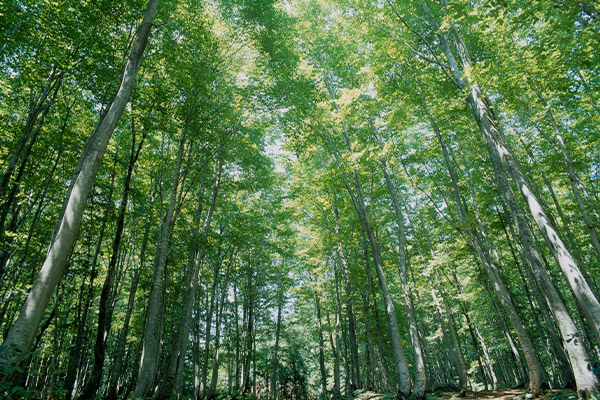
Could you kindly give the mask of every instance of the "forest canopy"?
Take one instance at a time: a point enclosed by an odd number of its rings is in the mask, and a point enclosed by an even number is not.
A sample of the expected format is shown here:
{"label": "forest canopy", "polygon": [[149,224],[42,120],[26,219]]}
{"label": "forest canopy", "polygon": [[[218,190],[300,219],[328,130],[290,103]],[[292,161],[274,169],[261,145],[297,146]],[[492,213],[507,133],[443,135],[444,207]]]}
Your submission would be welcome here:
{"label": "forest canopy", "polygon": [[520,387],[526,398],[600,398],[600,4],[597,0],[529,1],[406,0],[4,0],[0,6],[0,399],[332,399],[379,398],[423,400],[442,391],[461,397]]}

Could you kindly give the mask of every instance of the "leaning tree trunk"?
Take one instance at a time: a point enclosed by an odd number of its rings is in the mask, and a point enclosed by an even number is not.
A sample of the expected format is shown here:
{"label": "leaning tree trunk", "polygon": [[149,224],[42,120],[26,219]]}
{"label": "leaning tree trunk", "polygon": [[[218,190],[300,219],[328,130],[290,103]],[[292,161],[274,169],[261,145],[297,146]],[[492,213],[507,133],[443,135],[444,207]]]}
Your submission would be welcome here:
{"label": "leaning tree trunk", "polygon": [[[573,293],[583,312],[586,320],[594,330],[597,340],[600,341],[600,303],[594,294],[590,286],[544,210],[539,199],[530,186],[517,159],[510,148],[506,145],[504,137],[478,83],[472,80],[469,72],[472,68],[471,60],[468,49],[454,24],[450,22],[450,31],[453,43],[458,51],[462,66],[460,70],[457,65],[453,66],[455,76],[460,76],[459,86],[468,93],[466,101],[479,128],[491,156],[497,158],[508,173],[519,190],[530,211],[537,226],[563,273],[571,288]],[[446,55],[452,54],[448,49]],[[587,387],[581,390],[588,391]],[[441,2],[445,6],[445,0]]]}
{"label": "leaning tree trunk", "polygon": [[519,189],[537,225],[563,272],[584,314],[585,319],[592,327],[596,333],[596,337],[600,341],[600,305],[591,288],[560,237],[550,222],[537,197],[530,188],[521,169],[509,148],[505,145],[503,137],[496,127],[495,122],[487,104],[482,97],[480,87],[475,83],[470,88],[468,103],[479,126],[491,156],[498,159],[506,169]]}
{"label": "leaning tree trunk", "polygon": [[[598,219],[593,221],[586,207],[586,202],[584,202],[584,195],[589,205],[591,203],[589,196],[579,177],[573,165],[573,162],[566,147],[562,134],[551,108],[542,94],[533,83],[531,85],[536,95],[544,107],[546,115],[550,121],[554,135],[554,141],[548,140],[559,150],[564,164],[567,169],[568,179],[570,183],[572,191],[584,222],[589,232],[592,245],[598,257],[600,258],[600,240],[594,222],[599,223]],[[588,279],[588,284],[592,283]]]}
{"label": "leaning tree trunk", "polygon": [[79,230],[88,195],[94,182],[99,167],[110,138],[118,123],[130,98],[148,39],[159,0],[150,0],[128,56],[119,88],[105,115],[101,119],[85,146],[72,181],[72,187],[65,201],[64,212],[57,231],[51,243],[41,270],[24,303],[19,316],[6,339],[0,347],[0,376],[5,376],[4,372],[5,368],[18,364],[26,353],[35,335],[51,297],[67,264],[67,260],[73,249]]}
{"label": "leaning tree trunk", "polygon": [[519,205],[503,171],[500,170],[500,160],[494,152],[490,151],[491,159],[494,164],[499,181],[499,186],[507,204],[519,237],[523,243],[523,249],[527,260],[526,267],[530,266],[547,304],[554,317],[563,338],[563,342],[569,356],[578,391],[583,395],[587,392],[597,391],[598,381],[592,371],[588,370],[588,362],[589,356],[585,346],[573,339],[578,335],[578,330],[567,308],[553,284],[536,248],[533,235],[526,221],[523,210]]}
{"label": "leaning tree trunk", "polygon": [[[550,309],[540,289],[540,286],[533,275],[532,270],[523,248],[516,238],[513,226],[510,222],[507,217],[504,224],[504,228],[510,249],[516,262],[516,256],[511,241],[512,236],[524,268],[519,268],[519,272],[522,276],[525,269],[525,275],[521,278],[530,285],[533,296],[538,304],[541,313],[545,323],[547,332],[551,341],[555,359],[564,385],[568,387],[574,387],[575,383],[570,363],[565,352],[564,344],[558,336],[555,329]],[[526,293],[531,303],[530,294]],[[511,234],[511,236],[508,235],[507,226]],[[553,291],[557,291],[553,284]],[[559,295],[557,298],[562,301]]]}
{"label": "leaning tree trunk", "polygon": [[458,187],[458,175],[451,161],[447,147],[442,138],[441,133],[435,121],[423,104],[422,109],[426,114],[437,139],[441,146],[443,157],[451,179],[453,198],[457,209],[457,213],[468,239],[493,286],[502,306],[507,313],[525,355],[529,370],[529,383],[531,391],[535,393],[540,391],[543,371],[529,336],[516,309],[508,291],[502,279],[485,241],[479,237],[483,236],[486,240],[485,231],[481,223],[479,225],[479,232],[470,226],[466,216],[465,203]]}

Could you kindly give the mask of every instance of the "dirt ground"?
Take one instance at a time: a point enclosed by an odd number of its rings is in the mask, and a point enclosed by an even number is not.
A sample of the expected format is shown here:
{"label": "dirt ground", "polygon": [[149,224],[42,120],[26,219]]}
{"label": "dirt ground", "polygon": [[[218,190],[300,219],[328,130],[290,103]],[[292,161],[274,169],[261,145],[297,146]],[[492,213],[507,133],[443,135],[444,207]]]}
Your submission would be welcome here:
{"label": "dirt ground", "polygon": [[[514,400],[527,400],[526,393],[523,389],[506,389],[508,390],[493,391],[467,392],[464,397],[459,397],[456,392],[443,392],[427,393],[427,400]],[[576,400],[577,398],[576,393],[571,391],[557,390],[548,390],[542,395],[536,398],[543,400]],[[384,395],[373,393],[364,393],[355,400],[380,400],[384,398]]]}
{"label": "dirt ground", "polygon": [[[437,400],[494,400],[527,400],[526,393],[523,389],[505,389],[507,390],[493,391],[467,392],[464,397],[458,397],[457,393],[451,393],[437,392],[432,394],[428,394],[428,399],[434,398]],[[562,400],[573,399],[577,399],[577,396],[575,392],[560,390],[549,390],[537,398],[544,400],[551,400],[558,399]]]}

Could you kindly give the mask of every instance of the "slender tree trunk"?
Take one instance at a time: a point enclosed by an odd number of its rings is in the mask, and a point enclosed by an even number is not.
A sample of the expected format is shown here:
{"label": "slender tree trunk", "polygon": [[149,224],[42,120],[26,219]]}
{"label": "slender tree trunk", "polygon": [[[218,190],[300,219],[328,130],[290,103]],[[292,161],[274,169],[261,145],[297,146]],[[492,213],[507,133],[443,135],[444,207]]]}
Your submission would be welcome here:
{"label": "slender tree trunk", "polygon": [[325,368],[324,345],[323,333],[321,315],[320,295],[316,290],[314,293],[316,311],[317,315],[317,327],[319,342],[319,367],[321,379],[321,395],[322,397],[326,396],[327,392],[327,380],[328,376]]}
{"label": "slender tree trunk", "polygon": [[210,400],[214,399],[216,391],[218,379],[220,360],[220,350],[222,315],[224,307],[225,301],[225,297],[227,293],[227,285],[223,285],[225,286],[221,290],[221,296],[219,302],[219,308],[217,314],[216,320],[215,335],[215,354],[211,376],[210,384],[207,395],[206,397]]}
{"label": "slender tree trunk", "polygon": [[[523,325],[508,291],[502,279],[489,249],[485,243],[489,241],[476,210],[475,214],[479,228],[478,232],[469,225],[466,216],[465,203],[459,191],[457,173],[450,159],[449,154],[438,127],[433,118],[425,109],[435,134],[441,146],[444,159],[450,175],[454,199],[460,221],[478,258],[490,280],[503,308],[505,309],[514,328],[526,358],[529,370],[529,380],[530,390],[534,393],[538,393],[541,388],[542,378],[544,374],[528,334]],[[483,240],[479,237],[483,235]]]}
{"label": "slender tree trunk", "polygon": [[275,335],[275,343],[271,365],[271,377],[269,397],[270,400],[274,400],[277,399],[278,365],[279,367],[279,344],[281,327],[282,317],[282,310],[284,301],[283,294],[282,284],[280,280],[279,287],[279,292],[277,310],[277,319]]}
{"label": "slender tree trunk", "polygon": [[141,271],[145,261],[145,257],[151,224],[150,216],[147,221],[141,246],[140,255],[140,260],[132,278],[126,313],[124,319],[123,326],[119,335],[116,346],[115,355],[112,361],[110,381],[109,382],[106,395],[106,400],[115,400],[117,396],[117,388],[121,373],[123,356],[125,351],[125,346],[132,314],[135,303],[135,298],[137,291]]}
{"label": "slender tree trunk", "polygon": [[[170,397],[175,383],[178,379],[178,375],[183,373],[183,368],[188,342],[194,300],[195,300],[201,262],[204,256],[207,238],[210,230],[210,226],[219,188],[221,172],[221,164],[218,160],[215,165],[213,181],[207,214],[203,223],[201,236],[199,241],[198,248],[195,252],[195,256],[192,261],[192,269],[186,281],[186,290],[183,303],[182,312],[179,320],[178,329],[167,363],[167,369],[162,380],[155,398],[161,399]],[[216,262],[213,279],[213,300],[216,295],[215,291],[218,281],[218,277],[220,262]],[[200,395],[202,396],[206,383],[205,373],[207,366],[207,360],[205,356],[205,363],[203,367],[203,381],[201,384]],[[199,217],[202,200],[199,199],[197,214]],[[207,323],[207,343],[209,338],[210,323]],[[213,303],[211,300],[211,310]]]}
{"label": "slender tree trunk", "polygon": [[[487,280],[484,280],[484,285],[494,308],[496,320],[508,342],[510,350],[510,354],[513,360],[515,366],[514,370],[516,373],[514,382],[505,381],[505,383],[510,385],[514,384],[521,385],[525,375],[525,371],[521,356],[514,340],[513,339],[506,322],[505,318],[501,312],[496,299],[492,291],[489,287]],[[509,374],[504,375],[508,378]]]}
{"label": "slender tree trunk", "polygon": [[[573,338],[578,336],[579,332],[567,308],[553,284],[536,248],[535,241],[515,196],[504,178],[501,178],[500,187],[507,202],[508,208],[513,218],[513,224],[516,228],[518,234],[524,245],[523,249],[527,260],[526,267],[530,266],[534,276],[561,332],[564,344],[570,359],[572,369],[579,392],[583,395],[587,392],[593,392],[598,390],[598,380],[591,371],[587,368],[589,356],[584,345],[574,343]],[[493,162],[500,162],[492,152],[491,157]],[[500,177],[503,172],[499,171]]]}
{"label": "slender tree trunk", "polygon": [[[389,173],[385,159],[381,159],[379,164],[384,175],[389,194],[391,199],[396,220],[396,226],[398,233],[398,244],[399,270],[402,292],[409,323],[409,328],[413,350],[415,355],[415,362],[416,366],[413,395],[419,398],[424,398],[427,381],[424,356],[417,324],[412,296],[412,289],[409,285],[408,280],[408,271],[407,266],[408,262],[406,254],[406,239],[403,213],[399,197],[396,190],[396,185],[393,178]],[[372,130],[382,150],[383,150],[383,143],[376,130],[372,122],[371,125]]]}
{"label": "slender tree trunk", "polygon": [[250,390],[250,372],[253,350],[254,322],[254,295],[253,272],[251,268],[252,257],[250,253],[246,276],[247,288],[244,301],[244,316],[245,330],[244,335],[242,338],[242,345],[244,346],[241,363],[242,363],[241,379],[238,394],[247,394]]}
{"label": "slender tree trunk", "polygon": [[[340,317],[338,308],[338,304],[336,301],[335,322],[334,332],[335,334],[335,344],[333,338],[331,331],[330,334],[330,342],[334,356],[334,367],[333,371],[334,379],[334,385],[333,392],[334,396],[341,396],[341,370],[340,366],[341,352],[341,346],[339,334],[340,328]],[[329,312],[326,308],[328,323],[331,326],[329,319]],[[336,298],[335,297],[332,293],[332,298]]]}
{"label": "slender tree trunk", "polygon": [[[560,378],[565,386],[574,387],[575,383],[570,364],[561,340],[556,333],[551,314],[546,301],[540,290],[537,282],[531,271],[531,268],[523,249],[519,242],[517,241],[513,226],[509,222],[507,217],[504,226],[505,234],[507,238],[510,250],[517,265],[525,285],[529,283],[531,290],[543,317],[546,327],[546,331],[551,341],[554,357],[548,356],[553,365],[555,357],[560,373]],[[507,225],[510,231],[520,257],[523,267],[518,263],[511,241],[511,237],[506,229]],[[526,288],[528,301],[531,303],[531,296],[528,292],[527,285]],[[536,322],[538,320],[537,315],[534,314]],[[523,268],[525,271],[525,276],[523,276]],[[544,346],[547,352],[548,347]]]}
{"label": "slender tree trunk", "polygon": [[362,186],[357,172],[353,170],[353,177],[355,190],[353,190],[344,172],[338,155],[333,148],[333,144],[331,138],[327,132],[323,131],[323,135],[331,147],[332,155],[338,167],[339,172],[345,187],[351,197],[355,209],[359,217],[360,224],[366,235],[371,248],[381,292],[384,300],[394,359],[397,367],[397,380],[399,395],[407,398],[411,394],[412,386],[408,366],[402,347],[401,339],[396,312],[389,289],[383,268],[383,264],[378,243],[367,215]]}
{"label": "slender tree trunk", "polygon": [[100,256],[106,228],[112,209],[112,201],[114,189],[115,171],[118,158],[118,154],[115,154],[111,183],[106,204],[106,206],[97,240],[91,267],[91,273],[90,284],[87,296],[86,303],[83,314],[79,323],[78,332],[74,350],[70,357],[69,366],[66,379],[65,386],[69,392],[65,395],[66,399],[71,399],[77,368],[81,366],[81,357],[82,359],[81,349],[84,339],[86,329],[85,325],[87,320],[87,317],[93,296],[94,288],[93,283],[97,274],[98,260]]}
{"label": "slender tree trunk", "polygon": [[[374,363],[375,363],[373,342],[371,328],[370,305],[370,300],[371,284],[370,273],[368,273],[366,281],[366,288],[363,295],[364,317],[366,344],[366,390],[374,390]],[[366,270],[370,269],[370,264],[368,259],[369,255],[365,245],[364,247],[365,267]]]}
{"label": "slender tree trunk", "polygon": [[[67,391],[65,395],[65,399],[70,400],[75,390],[75,386],[77,375],[77,371],[81,364],[81,353],[86,327],[87,316],[94,296],[94,283],[97,273],[96,271],[97,263],[93,261],[90,270],[90,279],[83,309],[81,313],[78,312],[79,319],[77,333],[75,340],[73,351],[70,354],[66,377],[65,375],[64,386]],[[83,297],[83,284],[85,280],[82,284],[82,290],[80,295]],[[99,245],[96,248],[96,253],[99,253]],[[98,245],[103,240],[100,236]],[[97,260],[95,254],[93,260]],[[101,236],[102,236],[103,229],[101,228]],[[107,213],[109,209],[107,206]]]}
{"label": "slender tree trunk", "polygon": [[[492,384],[493,390],[496,390],[498,386],[498,380],[491,364],[488,351],[482,336],[480,334],[476,324],[472,322],[470,308],[463,302],[459,300],[459,305],[463,312],[472,340],[474,348],[475,348],[480,366],[484,375],[485,384],[487,388],[487,381],[485,377],[485,366],[487,366],[488,372],[487,370],[488,375],[492,380]],[[459,293],[464,293],[464,291],[454,267],[452,270],[452,277],[454,280],[454,285],[459,291]],[[484,356],[484,360],[481,359],[481,352]]]}
{"label": "slender tree trunk", "polygon": [[186,138],[185,128],[179,143],[177,161],[172,178],[169,204],[161,228],[153,269],[152,284],[149,296],[143,340],[143,346],[142,357],[135,389],[132,395],[132,399],[143,398],[148,395],[155,378],[160,354],[161,319],[162,299],[164,292],[166,265],[168,253],[168,245],[175,222],[174,218],[183,156],[185,148]]}
{"label": "slender tree trunk", "polygon": [[152,23],[159,0],[150,0],[127,60],[119,88],[105,115],[99,122],[87,143],[77,168],[79,171],[74,176],[72,189],[65,200],[65,211],[56,234],[51,243],[46,259],[38,276],[27,297],[17,320],[6,339],[0,347],[0,373],[4,376],[2,380],[6,379],[4,369],[19,363],[32,342],[51,297],[65,268],[78,234],[87,198],[94,181],[109,140],[119,121],[130,98],[141,61],[149,36]]}
{"label": "slender tree trunk", "polygon": [[335,217],[335,233],[337,238],[337,247],[341,263],[341,273],[344,284],[344,289],[346,300],[346,306],[348,317],[348,334],[352,365],[352,381],[351,385],[352,391],[362,387],[360,376],[360,368],[358,352],[358,347],[356,335],[356,325],[352,303],[352,289],[350,283],[349,269],[348,260],[343,247],[340,236],[340,230],[339,215],[335,197],[334,195],[332,203],[333,212]]}
{"label": "slender tree trunk", "polygon": [[139,145],[136,149],[136,143],[135,132],[132,119],[132,144],[128,166],[124,180],[122,196],[119,208],[115,236],[113,241],[111,257],[108,265],[105,279],[102,287],[100,301],[98,317],[98,322],[94,347],[94,360],[90,377],[84,387],[79,399],[92,399],[100,386],[104,364],[106,347],[106,342],[111,329],[112,315],[112,304],[114,296],[114,277],[124,226],[126,210],[129,198],[133,170],[139,156],[145,137],[145,133],[142,137]]}

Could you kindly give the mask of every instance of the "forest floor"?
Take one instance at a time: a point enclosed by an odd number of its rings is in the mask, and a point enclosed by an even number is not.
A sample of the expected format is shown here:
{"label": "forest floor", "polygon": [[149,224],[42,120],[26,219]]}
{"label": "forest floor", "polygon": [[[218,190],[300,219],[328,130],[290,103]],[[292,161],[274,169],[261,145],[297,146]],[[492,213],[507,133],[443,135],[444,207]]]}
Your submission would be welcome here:
{"label": "forest floor", "polygon": [[[462,399],[469,400],[477,400],[481,399],[486,400],[525,400],[529,398],[526,391],[522,389],[505,389],[507,390],[491,391],[467,392],[464,397],[458,397],[457,393],[453,392],[438,392],[428,395],[428,399],[445,400],[458,400]],[[558,400],[577,399],[577,395],[574,391],[556,390],[548,390],[537,398],[539,399]]]}
{"label": "forest floor", "polygon": [[[437,392],[427,394],[427,400],[527,400],[526,391],[522,389],[505,389],[507,390],[491,391],[467,392],[465,396],[461,397],[455,392]],[[560,390],[548,390],[536,399],[549,400],[574,400],[578,398],[574,391]],[[387,400],[390,398],[385,395],[370,392],[366,392],[358,396],[355,400]]]}

